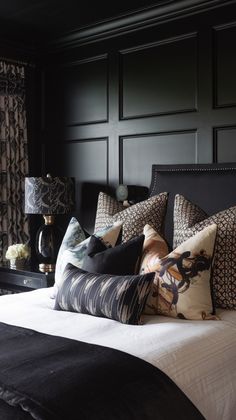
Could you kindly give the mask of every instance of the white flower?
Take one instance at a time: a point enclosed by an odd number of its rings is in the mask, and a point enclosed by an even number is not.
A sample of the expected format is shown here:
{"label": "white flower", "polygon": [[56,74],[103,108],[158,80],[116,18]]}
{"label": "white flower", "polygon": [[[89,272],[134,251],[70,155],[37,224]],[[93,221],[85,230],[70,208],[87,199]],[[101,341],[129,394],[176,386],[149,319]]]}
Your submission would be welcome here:
{"label": "white flower", "polygon": [[29,257],[30,253],[30,251],[29,247],[25,244],[14,244],[10,246],[9,246],[5,255],[6,259],[20,259]]}

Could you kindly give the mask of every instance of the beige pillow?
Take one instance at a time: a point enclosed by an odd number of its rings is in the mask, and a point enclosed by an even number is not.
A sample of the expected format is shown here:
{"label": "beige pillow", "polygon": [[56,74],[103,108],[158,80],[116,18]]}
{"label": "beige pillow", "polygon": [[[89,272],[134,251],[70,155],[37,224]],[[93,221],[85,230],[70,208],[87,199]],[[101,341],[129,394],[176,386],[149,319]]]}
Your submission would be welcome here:
{"label": "beige pillow", "polygon": [[152,270],[156,272],[153,288],[147,300],[144,313],[159,314],[184,319],[198,320],[211,319],[218,319],[213,314],[214,311],[211,294],[211,275],[215,241],[217,228],[217,224],[212,224],[187,240],[166,256],[158,261],[158,257],[153,266],[148,265],[148,272]]}
{"label": "beige pillow", "polygon": [[155,271],[155,266],[159,264],[161,258],[168,254],[168,247],[166,242],[151,226],[147,224],[143,229],[143,233],[145,236],[139,272],[141,274],[153,271]]}
{"label": "beige pillow", "polygon": [[[145,236],[142,255],[140,265],[139,274],[142,274],[155,271],[159,267],[160,259],[168,254],[168,247],[166,242],[151,226],[147,224],[143,229],[143,233]],[[145,307],[145,314],[151,314],[155,313],[156,294],[158,291],[156,282],[153,282],[152,287],[147,300]]]}
{"label": "beige pillow", "polygon": [[175,248],[182,243],[205,227],[215,223],[217,226],[217,233],[215,245],[215,253],[212,277],[212,288],[214,303],[216,307],[228,309],[236,309],[236,206],[231,207],[221,211],[208,217],[204,211],[196,205],[192,203],[181,195],[176,195],[174,206],[174,238],[173,247]]}

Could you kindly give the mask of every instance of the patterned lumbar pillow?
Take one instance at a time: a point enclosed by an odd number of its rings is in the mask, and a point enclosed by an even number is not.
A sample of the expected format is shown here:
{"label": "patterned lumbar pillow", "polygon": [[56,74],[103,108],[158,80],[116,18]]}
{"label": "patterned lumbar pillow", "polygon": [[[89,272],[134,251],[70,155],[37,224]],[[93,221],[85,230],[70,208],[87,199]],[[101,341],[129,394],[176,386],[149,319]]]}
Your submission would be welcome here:
{"label": "patterned lumbar pillow", "polygon": [[199,232],[179,246],[173,251],[163,258],[159,259],[158,251],[156,257],[153,261],[153,266],[148,265],[148,271],[152,270],[156,272],[152,289],[148,298],[144,312],[149,314],[152,313],[192,320],[203,319],[217,319],[213,314],[214,310],[211,295],[211,271],[217,226],[214,224]]}
{"label": "patterned lumbar pillow", "polygon": [[151,285],[153,279],[154,273],[149,273],[145,275],[121,276],[105,274],[91,273],[86,272],[68,263],[63,274],[63,281],[58,291],[55,304],[55,309],[88,314],[100,317],[105,317],[127,324],[138,324],[140,320],[140,316],[143,310]]}
{"label": "patterned lumbar pillow", "polygon": [[[63,251],[59,250],[58,256],[56,265],[54,295],[57,291],[57,288],[63,280],[63,273],[68,261],[78,267],[82,267],[83,261],[86,254],[87,249],[90,239],[90,237],[80,242],[74,241],[73,240],[72,236],[78,238],[79,238],[79,232],[81,228],[78,222],[72,231],[69,224],[68,229],[65,234],[65,242],[64,238],[61,246]],[[97,232],[96,235],[103,238],[104,242],[110,244],[110,246],[115,246],[121,230],[122,226],[122,222],[117,222],[110,226],[105,227]],[[76,234],[76,227],[77,226],[78,231]],[[68,247],[65,245],[67,243]]]}
{"label": "patterned lumbar pillow", "polygon": [[205,227],[213,223],[217,224],[217,232],[213,272],[213,297],[215,306],[227,309],[236,309],[236,206],[230,208],[222,211],[209,217],[197,206],[180,195],[176,195],[174,207],[174,246],[177,246],[191,236]]}
{"label": "patterned lumbar pillow", "polygon": [[141,234],[146,223],[149,224],[159,232],[162,232],[164,223],[168,194],[164,192],[131,206],[127,207],[123,206],[122,204],[112,197],[103,192],[99,192],[95,224],[95,232],[105,226],[119,220],[123,222],[122,233],[122,241],[125,242],[133,237]]}
{"label": "patterned lumbar pillow", "polygon": [[83,262],[82,268],[89,272],[96,273],[124,275],[135,274],[135,270],[141,254],[144,240],[144,235],[138,236],[124,243],[116,245],[115,247],[107,246],[103,239],[92,235],[89,242],[87,252]]}

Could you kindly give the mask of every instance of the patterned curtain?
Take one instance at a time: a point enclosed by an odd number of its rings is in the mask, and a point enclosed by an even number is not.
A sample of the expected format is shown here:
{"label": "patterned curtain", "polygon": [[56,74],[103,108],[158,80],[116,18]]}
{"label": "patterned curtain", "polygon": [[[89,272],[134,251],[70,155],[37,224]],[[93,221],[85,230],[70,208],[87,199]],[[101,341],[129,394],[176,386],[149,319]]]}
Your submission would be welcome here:
{"label": "patterned curtain", "polygon": [[27,136],[26,121],[25,98],[25,68],[21,65],[0,61],[0,263],[5,260],[5,253],[8,246],[15,243],[29,243],[29,225],[28,220],[24,213],[24,179],[28,174],[28,159]]}

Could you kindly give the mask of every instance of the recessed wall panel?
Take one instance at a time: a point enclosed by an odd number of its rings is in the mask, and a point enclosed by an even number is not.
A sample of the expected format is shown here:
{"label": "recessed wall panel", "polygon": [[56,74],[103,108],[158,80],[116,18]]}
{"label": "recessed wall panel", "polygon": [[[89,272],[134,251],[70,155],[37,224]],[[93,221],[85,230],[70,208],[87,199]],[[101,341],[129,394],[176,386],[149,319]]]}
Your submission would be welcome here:
{"label": "recessed wall panel", "polygon": [[89,181],[107,182],[107,139],[87,139],[84,140],[69,142],[64,146],[65,163],[66,167],[65,166],[66,173],[70,176],[76,176],[80,182],[86,181],[91,182]]}
{"label": "recessed wall panel", "polygon": [[107,100],[108,96],[107,87],[108,80],[107,67],[107,58],[99,58],[79,62],[68,66],[64,68],[63,87],[63,98],[64,104],[66,125],[75,125],[107,121],[108,117],[108,105]]}
{"label": "recessed wall panel", "polygon": [[120,168],[120,176],[124,184],[132,184],[149,186],[151,181],[151,174],[152,164],[167,164],[190,163],[197,163],[197,135],[195,131],[187,131],[183,132],[158,134],[133,137],[127,137],[120,139],[120,157],[121,161]]}
{"label": "recessed wall panel", "polygon": [[216,107],[227,106],[236,106],[236,84],[235,80],[236,70],[236,23],[226,27],[215,29],[215,64],[216,62],[215,70],[215,105]]}
{"label": "recessed wall panel", "polygon": [[217,162],[221,163],[226,162],[236,162],[236,127],[231,127],[229,128],[225,127],[223,128],[219,128],[215,129],[215,133],[216,151]]}
{"label": "recessed wall panel", "polygon": [[76,177],[76,213],[78,216],[81,224],[89,233],[93,231],[96,212],[98,194],[101,189],[101,186],[107,185],[108,181],[108,141],[108,138],[98,139],[84,140],[69,142],[64,146],[64,155],[65,169],[64,173],[68,176]]}
{"label": "recessed wall panel", "polygon": [[197,107],[197,36],[195,34],[179,38],[172,39],[157,43],[153,46],[141,47],[134,50],[126,51],[121,52],[120,80],[121,84],[120,100],[121,104],[121,118],[128,118],[162,114],[175,113],[195,110]]}

